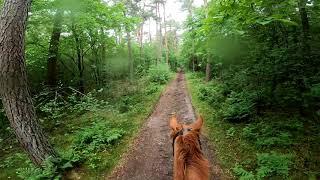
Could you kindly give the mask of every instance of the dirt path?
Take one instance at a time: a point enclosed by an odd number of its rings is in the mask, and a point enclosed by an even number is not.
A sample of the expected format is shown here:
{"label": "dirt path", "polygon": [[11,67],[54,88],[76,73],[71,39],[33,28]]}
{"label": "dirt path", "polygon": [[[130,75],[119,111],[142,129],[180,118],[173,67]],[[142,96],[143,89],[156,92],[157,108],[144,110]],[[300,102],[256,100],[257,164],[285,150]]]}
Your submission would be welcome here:
{"label": "dirt path", "polygon": [[[168,124],[170,115],[176,112],[179,118],[188,124],[195,120],[195,114],[187,91],[185,78],[184,74],[179,73],[175,79],[167,87],[159,101],[154,111],[145,124],[138,138],[136,139],[132,148],[125,156],[121,164],[116,168],[108,179],[133,180],[168,180],[172,179],[173,172],[172,167],[173,163],[172,150],[170,135],[170,130]],[[211,179],[220,179],[221,169],[216,164],[213,152],[210,150],[207,139],[202,135],[202,147],[206,156],[209,160],[212,168],[211,175]]]}

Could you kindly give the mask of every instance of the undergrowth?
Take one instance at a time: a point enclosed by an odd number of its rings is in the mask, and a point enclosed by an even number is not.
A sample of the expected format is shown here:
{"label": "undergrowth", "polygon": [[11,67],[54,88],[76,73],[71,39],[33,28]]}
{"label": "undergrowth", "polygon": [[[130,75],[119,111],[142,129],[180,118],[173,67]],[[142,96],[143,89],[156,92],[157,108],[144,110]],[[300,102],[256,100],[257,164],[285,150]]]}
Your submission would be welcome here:
{"label": "undergrowth", "polygon": [[270,179],[315,179],[320,176],[319,161],[319,133],[319,126],[313,121],[302,116],[295,112],[286,113],[285,111],[265,111],[256,107],[259,100],[259,95],[248,91],[242,91],[236,92],[232,91],[224,84],[218,80],[213,80],[208,83],[203,82],[204,78],[202,74],[191,73],[187,75],[189,89],[192,95],[193,104],[204,117],[206,126],[206,132],[214,145],[218,159],[224,171],[224,176],[247,180]]}
{"label": "undergrowth", "polygon": [[[9,139],[14,139],[12,131],[6,123],[5,125],[10,138],[4,139],[1,134],[0,143],[1,147],[0,164],[0,179],[12,178],[31,179],[29,180],[42,179],[59,179],[69,175],[69,171],[75,168],[82,170],[77,174],[84,178],[97,178],[104,176],[110,172],[120,159],[122,153],[124,153],[137,132],[146,118],[152,110],[153,106],[156,102],[164,86],[163,84],[171,78],[171,73],[163,79],[149,82],[150,77],[143,77],[138,81],[133,82],[117,81],[111,83],[112,87],[93,91],[87,94],[80,96],[76,93],[72,93],[66,97],[60,96],[57,92],[53,99],[42,99],[41,96],[36,97],[37,109],[41,121],[49,135],[53,144],[59,155],[59,158],[49,157],[42,167],[35,167],[24,153],[19,148],[17,141]],[[44,96],[48,96],[47,92]]]}

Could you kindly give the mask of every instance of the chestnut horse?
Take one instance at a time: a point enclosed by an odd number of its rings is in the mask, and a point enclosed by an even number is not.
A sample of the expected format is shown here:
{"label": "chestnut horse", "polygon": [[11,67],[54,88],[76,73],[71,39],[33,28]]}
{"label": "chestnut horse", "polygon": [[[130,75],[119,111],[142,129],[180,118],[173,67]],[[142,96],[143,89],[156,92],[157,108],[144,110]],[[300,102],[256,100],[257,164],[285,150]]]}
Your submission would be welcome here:
{"label": "chestnut horse", "polygon": [[173,145],[174,167],[174,180],[209,180],[209,162],[204,156],[201,150],[201,145],[199,137],[201,128],[203,123],[203,118],[200,116],[194,123],[190,125],[180,124],[177,120],[176,114],[170,118],[171,136],[173,140],[172,147]]}

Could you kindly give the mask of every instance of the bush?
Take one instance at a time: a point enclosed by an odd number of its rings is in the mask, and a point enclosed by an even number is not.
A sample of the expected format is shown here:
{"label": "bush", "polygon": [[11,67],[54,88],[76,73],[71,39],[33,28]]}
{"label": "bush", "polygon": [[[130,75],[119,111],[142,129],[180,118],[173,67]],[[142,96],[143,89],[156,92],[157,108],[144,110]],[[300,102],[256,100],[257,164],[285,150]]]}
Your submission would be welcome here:
{"label": "bush", "polygon": [[84,128],[78,132],[73,146],[75,150],[79,151],[84,154],[89,154],[113,144],[119,140],[124,135],[124,131],[121,129],[116,128],[112,128],[109,124],[102,121],[98,123],[94,122],[93,122],[91,126],[89,127]]}
{"label": "bush", "polygon": [[66,170],[72,168],[73,166],[70,161],[66,160],[58,159],[52,157],[48,157],[43,163],[41,168],[37,167],[32,164],[30,160],[27,160],[28,167],[24,168],[21,168],[17,169],[17,174],[20,178],[28,180],[37,180],[48,179],[57,180],[62,178],[62,173]]}
{"label": "bush", "polygon": [[224,88],[222,85],[213,83],[211,83],[207,85],[201,85],[198,91],[198,96],[200,100],[206,101],[211,105],[215,107],[219,107],[223,101],[224,99]]}
{"label": "bush", "polygon": [[238,176],[240,180],[254,180],[256,179],[254,174],[251,172],[246,171],[241,165],[236,165],[233,169],[233,170],[235,174],[236,175]]}
{"label": "bush", "polygon": [[230,121],[235,122],[239,122],[247,120],[253,115],[256,113],[255,107],[255,103],[256,97],[254,93],[251,93],[244,91],[237,93],[233,91],[228,97],[225,102],[222,109],[222,114],[224,119]]}
{"label": "bush", "polygon": [[98,100],[98,99],[94,97],[92,92],[87,93],[89,94],[83,96],[79,99],[77,98],[75,94],[71,96],[68,97],[69,102],[73,105],[69,108],[74,112],[76,112],[80,113],[88,111],[94,112],[99,110],[104,109],[109,105],[108,102],[107,102],[103,100]]}
{"label": "bush", "polygon": [[268,117],[262,118],[262,121],[258,123],[252,123],[243,128],[242,133],[243,136],[252,143],[254,143],[258,148],[283,147],[287,147],[293,144],[295,139],[298,139],[294,136],[298,136],[301,132],[299,131],[303,130],[303,125],[300,120],[295,118],[291,119],[285,117],[275,116],[273,117]]}
{"label": "bush", "polygon": [[170,78],[170,70],[167,64],[157,64],[159,65],[154,65],[150,67],[148,75],[151,82],[160,83],[158,84],[163,84],[167,83]]}
{"label": "bush", "polygon": [[257,154],[257,162],[259,167],[257,170],[257,176],[260,180],[261,177],[261,179],[265,177],[275,176],[288,177],[290,167],[289,169],[289,166],[293,163],[291,162],[292,156],[293,155],[287,154],[280,154],[273,152],[271,153],[265,153]]}
{"label": "bush", "polygon": [[256,169],[256,173],[246,171],[241,165],[236,165],[233,169],[234,173],[242,180],[247,180],[264,179],[268,177],[273,178],[277,177],[283,179],[284,177],[288,177],[290,166],[292,163],[291,158],[292,160],[292,155],[290,154],[280,154],[274,152],[270,153],[265,153],[257,154],[257,162],[258,168]]}
{"label": "bush", "polygon": [[290,145],[294,142],[292,142],[291,134],[288,132],[280,132],[280,133],[275,135],[272,137],[258,137],[256,143],[257,146],[259,147],[263,147],[263,146],[267,147],[276,146],[285,146],[285,147]]}
{"label": "bush", "polygon": [[160,86],[159,85],[155,83],[151,83],[145,90],[145,93],[148,95],[150,95],[159,91]]}

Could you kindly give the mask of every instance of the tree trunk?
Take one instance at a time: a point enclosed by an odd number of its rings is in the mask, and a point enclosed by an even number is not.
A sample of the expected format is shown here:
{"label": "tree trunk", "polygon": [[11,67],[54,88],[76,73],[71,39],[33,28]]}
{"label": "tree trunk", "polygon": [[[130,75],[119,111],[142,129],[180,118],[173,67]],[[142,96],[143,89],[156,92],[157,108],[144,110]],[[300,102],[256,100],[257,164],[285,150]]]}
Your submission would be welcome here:
{"label": "tree trunk", "polygon": [[159,24],[159,60],[161,63],[162,59],[162,48],[163,44],[162,40],[163,42],[162,33],[162,25],[161,20],[162,22],[161,18],[160,7],[160,3],[157,3],[158,14]]}
{"label": "tree trunk", "polygon": [[55,15],[52,34],[49,46],[48,56],[47,67],[47,82],[50,87],[54,87],[57,85],[57,81],[58,71],[57,63],[59,52],[59,46],[62,24],[61,25],[63,11],[59,10],[58,9]]}
{"label": "tree trunk", "polygon": [[151,45],[152,39],[152,38],[151,35],[152,37],[151,32],[151,18],[149,18],[149,42]]}
{"label": "tree trunk", "polygon": [[207,59],[206,70],[206,82],[209,82],[211,79],[211,64],[209,62],[209,58]]}
{"label": "tree trunk", "polygon": [[48,157],[51,156],[55,157],[56,154],[44,133],[37,119],[27,82],[27,77],[25,61],[24,43],[26,24],[29,9],[31,4],[31,0],[6,0],[0,18],[0,94],[5,111],[10,123],[10,125],[14,132],[19,142],[25,150],[34,164],[39,165]]}
{"label": "tree trunk", "polygon": [[134,70],[133,65],[132,50],[131,43],[131,39],[130,32],[127,31],[127,40],[128,52],[129,68],[129,77],[132,81],[133,77],[133,68]]}
{"label": "tree trunk", "polygon": [[143,32],[144,22],[142,22],[141,25],[140,32],[140,36],[139,41],[140,45],[139,50],[140,48],[140,63],[143,58]]}
{"label": "tree trunk", "polygon": [[165,40],[166,56],[166,62],[169,66],[169,51],[167,35],[166,22],[166,12],[165,3],[163,3],[163,10],[164,26],[165,34],[164,36]]}
{"label": "tree trunk", "polygon": [[[207,55],[206,70],[206,77],[205,81],[208,82],[211,80],[211,71],[210,56],[210,51],[209,46],[207,43],[208,48],[207,46]],[[207,0],[204,0],[204,5],[206,9],[206,19],[208,16],[208,4]]]}
{"label": "tree trunk", "polygon": [[105,29],[101,28],[101,39],[103,39],[102,43],[101,44],[101,56],[100,56],[101,58],[97,68],[97,73],[99,84],[99,86],[102,85],[102,81],[103,83],[101,76],[101,67],[103,67],[103,63],[106,61],[106,57],[107,49],[105,41],[106,41],[105,38],[106,34],[105,36],[104,30]]}
{"label": "tree trunk", "polygon": [[310,49],[309,43],[310,35],[310,28],[308,16],[307,12],[306,7],[307,0],[299,0],[299,11],[301,20],[303,36],[303,51],[305,55],[309,55]]}
{"label": "tree trunk", "polygon": [[76,28],[74,24],[72,24],[72,31],[75,41],[76,48],[77,60],[77,64],[79,75],[78,90],[83,94],[85,93],[84,82],[84,76],[83,78],[84,68],[82,52],[82,46],[80,41],[79,36],[77,33],[77,32]]}
{"label": "tree trunk", "polygon": [[[192,69],[194,73],[195,71],[195,44],[194,37],[192,37]],[[188,6],[188,10],[189,16],[193,17],[192,16],[192,10],[193,0],[190,0]],[[192,31],[194,30],[193,28]]]}

